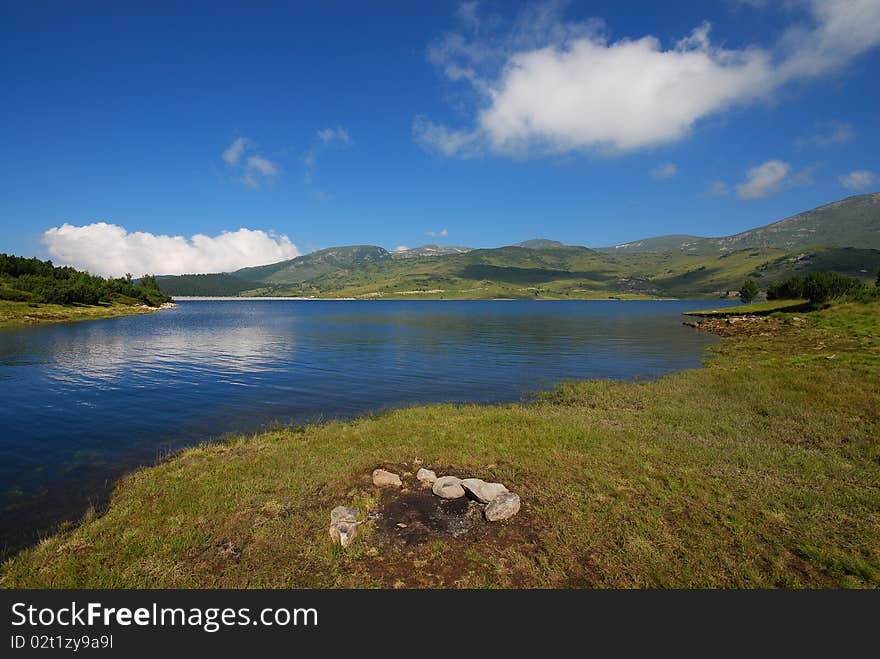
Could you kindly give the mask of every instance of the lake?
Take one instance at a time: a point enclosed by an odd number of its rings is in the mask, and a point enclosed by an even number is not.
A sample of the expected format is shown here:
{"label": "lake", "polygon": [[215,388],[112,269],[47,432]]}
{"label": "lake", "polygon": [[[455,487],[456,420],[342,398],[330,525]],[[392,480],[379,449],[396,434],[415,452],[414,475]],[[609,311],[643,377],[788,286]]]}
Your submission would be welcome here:
{"label": "lake", "polygon": [[700,365],[704,347],[716,338],[682,326],[681,312],[706,307],[707,301],[180,301],[178,308],[154,314],[97,321],[0,330],[0,385],[4,399],[0,414],[0,548],[15,548],[63,519],[78,518],[89,504],[103,501],[116,478],[134,467],[151,464],[176,449],[232,433],[257,431],[275,423],[298,424],[421,403],[449,401],[512,402],[571,378],[645,379]]}

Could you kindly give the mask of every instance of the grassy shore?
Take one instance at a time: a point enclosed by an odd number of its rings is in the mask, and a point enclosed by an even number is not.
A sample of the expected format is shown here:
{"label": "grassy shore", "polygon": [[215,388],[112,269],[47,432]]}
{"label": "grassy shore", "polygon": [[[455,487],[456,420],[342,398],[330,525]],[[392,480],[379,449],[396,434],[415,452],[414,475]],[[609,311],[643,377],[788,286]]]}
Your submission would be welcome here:
{"label": "grassy shore", "polygon": [[[773,332],[726,338],[710,351],[705,368],[673,374],[653,382],[631,383],[602,380],[569,383],[529,404],[415,407],[363,419],[272,432],[194,448],[162,464],[133,473],[120,482],[107,512],[46,540],[4,563],[0,584],[6,588],[313,587],[878,587],[880,574],[880,303],[844,305],[808,314],[802,323],[783,316]],[[421,544],[405,545],[370,525],[347,551],[332,545],[327,533],[330,509],[341,504],[380,508],[389,495],[373,489],[368,475],[378,465],[410,473],[419,463],[434,469],[502,481],[523,497],[523,510],[509,522],[488,526],[475,536],[437,537]]]}
{"label": "grassy shore", "polygon": [[767,300],[749,304],[736,306],[686,312],[683,315],[699,317],[722,317],[744,315],[766,315],[777,312],[794,311],[803,311],[809,309],[809,302],[805,300]]}
{"label": "grassy shore", "polygon": [[126,304],[116,303],[104,305],[64,305],[39,303],[17,302],[0,300],[0,328],[25,326],[39,324],[102,319],[152,312],[158,310],[137,304]]}

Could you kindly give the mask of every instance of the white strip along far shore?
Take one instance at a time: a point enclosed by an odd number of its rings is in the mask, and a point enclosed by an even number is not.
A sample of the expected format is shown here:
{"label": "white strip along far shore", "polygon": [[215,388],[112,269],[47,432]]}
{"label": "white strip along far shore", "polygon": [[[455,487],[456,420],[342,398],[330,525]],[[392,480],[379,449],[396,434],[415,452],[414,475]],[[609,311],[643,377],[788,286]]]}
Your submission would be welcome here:
{"label": "white strip along far shore", "polygon": [[327,298],[305,297],[280,297],[258,296],[251,297],[233,296],[173,296],[174,302],[183,301],[245,301],[278,300],[308,301],[331,300],[354,300],[358,298],[349,297],[343,298]]}

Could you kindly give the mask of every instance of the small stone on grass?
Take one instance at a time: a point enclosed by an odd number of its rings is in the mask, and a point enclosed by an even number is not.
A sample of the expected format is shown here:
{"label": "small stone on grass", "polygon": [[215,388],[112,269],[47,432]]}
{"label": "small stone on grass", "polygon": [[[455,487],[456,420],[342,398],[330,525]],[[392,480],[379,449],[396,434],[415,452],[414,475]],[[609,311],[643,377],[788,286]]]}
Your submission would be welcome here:
{"label": "small stone on grass", "polygon": [[402,481],[398,475],[383,469],[377,469],[373,471],[372,476],[373,484],[378,487],[399,487],[402,485]]}

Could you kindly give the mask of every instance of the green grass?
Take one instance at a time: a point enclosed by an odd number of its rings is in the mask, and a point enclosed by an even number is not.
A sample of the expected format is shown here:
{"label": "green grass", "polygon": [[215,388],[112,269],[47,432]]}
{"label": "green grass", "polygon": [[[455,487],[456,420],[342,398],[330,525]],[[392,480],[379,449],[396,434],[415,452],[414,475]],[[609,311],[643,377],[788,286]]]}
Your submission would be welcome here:
{"label": "green grass", "polygon": [[[780,323],[782,334],[726,338],[711,350],[705,368],[673,374],[652,382],[631,383],[600,380],[568,383],[528,404],[420,406],[351,421],[280,430],[191,449],[169,461],[129,475],[119,483],[107,512],[50,538],[4,563],[0,584],[6,588],[315,587],[848,587],[877,588],[880,581],[880,303],[843,305],[808,314],[804,323]],[[339,504],[377,505],[368,474],[380,463],[413,463],[417,457],[428,467],[454,466],[457,473],[500,480],[523,497],[523,510],[511,522],[491,527],[484,542],[448,538],[409,548],[383,543],[369,532],[345,552],[332,545],[327,534],[330,509]]]}
{"label": "green grass", "polygon": [[663,254],[611,255],[582,248],[539,250],[507,247],[444,257],[375,262],[329,274],[289,287],[280,287],[278,292],[332,297],[466,299],[506,298],[511,299],[598,299],[620,296],[644,298],[683,295],[709,296],[732,287],[727,282],[739,282],[760,265],[785,253],[778,250],[736,255],[726,258]]}
{"label": "green grass", "polygon": [[16,302],[0,300],[0,328],[7,327],[18,327],[39,324],[102,319],[146,313],[157,310],[137,304],[135,300],[127,304],[117,303],[102,305],[64,305],[22,302]]}
{"label": "green grass", "polygon": [[381,261],[324,275],[293,285],[275,284],[271,294],[312,295],[320,297],[355,297],[391,299],[488,299],[496,298],[595,299],[629,295],[637,298],[665,297],[717,297],[720,293],[737,290],[746,278],[755,278],[763,290],[770,283],[820,267],[870,281],[880,266],[880,250],[820,249],[805,255],[788,253],[777,249],[751,249],[720,255],[693,255],[668,252],[658,253],[611,254],[579,248],[540,250],[499,248],[443,257]]}
{"label": "green grass", "polygon": [[768,300],[754,303],[714,309],[684,312],[684,315],[703,317],[719,317],[745,315],[765,315],[776,312],[795,311],[806,311],[810,303],[806,300]]}

